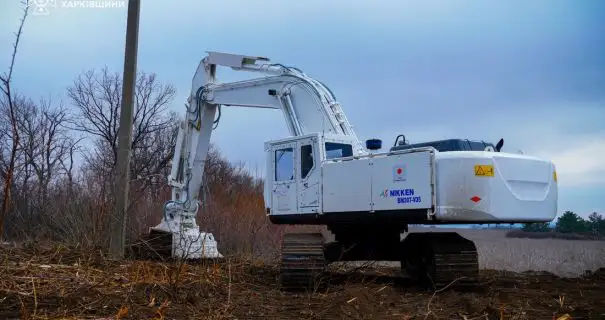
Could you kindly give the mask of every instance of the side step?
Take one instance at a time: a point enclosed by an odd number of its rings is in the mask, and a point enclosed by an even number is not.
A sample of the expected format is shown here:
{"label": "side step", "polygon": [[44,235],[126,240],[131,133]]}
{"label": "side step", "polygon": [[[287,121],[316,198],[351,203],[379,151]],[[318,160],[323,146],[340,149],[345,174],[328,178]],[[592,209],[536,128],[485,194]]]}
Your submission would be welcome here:
{"label": "side step", "polygon": [[319,278],[324,270],[326,263],[324,255],[324,236],[320,233],[290,233],[284,235],[281,254],[280,283],[281,290],[313,290],[319,285]]}
{"label": "side step", "polygon": [[454,232],[428,232],[426,233],[411,233],[401,242],[401,265],[414,280],[430,287],[438,289],[449,285],[454,288],[467,287],[474,287],[479,285],[479,272],[478,255],[475,244],[471,241]]}

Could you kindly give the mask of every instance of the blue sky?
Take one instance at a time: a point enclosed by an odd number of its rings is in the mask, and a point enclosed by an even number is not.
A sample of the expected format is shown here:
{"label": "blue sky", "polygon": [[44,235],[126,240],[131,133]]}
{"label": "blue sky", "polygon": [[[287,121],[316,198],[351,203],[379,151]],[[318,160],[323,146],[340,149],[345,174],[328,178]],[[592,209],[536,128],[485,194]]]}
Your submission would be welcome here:
{"label": "blue sky", "polygon": [[[138,69],[157,73],[161,80],[175,85],[178,91],[172,107],[181,113],[196,66],[207,50],[266,56],[277,62],[296,66],[331,87],[361,139],[382,138],[388,146],[400,132],[413,142],[452,137],[461,137],[494,141],[505,137],[504,151],[523,152],[555,160],[558,169],[560,185],[560,211],[571,209],[586,217],[592,211],[605,212],[605,32],[605,2],[595,0],[429,1],[285,1],[269,0],[175,1],[143,0],[141,13]],[[66,101],[65,89],[82,71],[107,66],[112,70],[122,72],[126,8],[69,8],[57,1],[46,16],[30,15],[26,23],[15,70],[14,86],[34,98],[51,96]],[[211,139],[231,161],[245,161],[253,170],[264,166],[263,141],[287,136],[287,129],[279,110],[233,109],[223,110],[222,122]],[[3,0],[0,5],[0,66],[8,67],[12,44],[21,13],[18,0]],[[221,81],[240,79],[233,71],[226,71],[218,75]]]}

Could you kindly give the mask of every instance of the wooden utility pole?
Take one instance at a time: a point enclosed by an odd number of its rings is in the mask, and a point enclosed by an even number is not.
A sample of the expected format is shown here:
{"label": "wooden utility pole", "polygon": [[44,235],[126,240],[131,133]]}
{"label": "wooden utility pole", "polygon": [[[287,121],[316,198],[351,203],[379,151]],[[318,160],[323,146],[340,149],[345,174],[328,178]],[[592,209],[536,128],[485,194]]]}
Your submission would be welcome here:
{"label": "wooden utility pole", "polygon": [[122,90],[122,99],[120,117],[120,125],[118,133],[118,147],[116,173],[114,189],[114,195],[115,203],[110,225],[110,253],[113,259],[122,259],[124,255],[125,238],[129,193],[129,178],[134,108],[134,92],[135,88],[138,42],[139,17],[140,9],[140,0],[129,0],[127,16],[127,21],[125,51]]}

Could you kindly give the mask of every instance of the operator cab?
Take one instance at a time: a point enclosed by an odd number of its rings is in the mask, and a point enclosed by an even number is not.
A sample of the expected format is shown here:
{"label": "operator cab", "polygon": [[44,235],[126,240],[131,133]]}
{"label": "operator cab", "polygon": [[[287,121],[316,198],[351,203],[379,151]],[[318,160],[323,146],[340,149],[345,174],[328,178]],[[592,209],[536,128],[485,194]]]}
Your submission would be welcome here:
{"label": "operator cab", "polygon": [[300,213],[318,213],[321,207],[321,166],[323,161],[339,161],[339,159],[351,159],[359,155],[356,147],[355,149],[356,140],[346,136],[334,136],[315,133],[302,136],[293,137],[266,142],[265,146],[267,169],[266,167],[267,176],[265,184],[264,197],[267,213],[273,215],[290,215]]}
{"label": "operator cab", "polygon": [[500,152],[504,142],[502,138],[496,145],[483,141],[475,141],[467,139],[448,139],[433,141],[410,144],[407,142],[404,135],[398,135],[394,144],[389,151],[396,151],[424,147],[432,147],[440,152],[463,151],[491,151]]}

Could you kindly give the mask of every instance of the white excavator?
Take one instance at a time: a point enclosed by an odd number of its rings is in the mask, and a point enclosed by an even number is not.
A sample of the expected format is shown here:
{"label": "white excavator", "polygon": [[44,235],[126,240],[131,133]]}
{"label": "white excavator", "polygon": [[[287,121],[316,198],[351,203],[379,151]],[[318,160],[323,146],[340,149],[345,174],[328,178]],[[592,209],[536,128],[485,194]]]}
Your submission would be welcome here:
{"label": "white excavator", "polygon": [[[196,217],[200,203],[198,196],[203,184],[204,166],[214,125],[221,119],[220,107],[232,106],[277,109],[282,111],[290,132],[290,137],[265,143],[266,163],[264,198],[268,218],[274,224],[309,225],[326,225],[335,239],[327,244],[322,233],[291,233],[285,235],[282,244],[280,282],[283,289],[308,288],[329,263],[339,261],[398,261],[411,278],[434,286],[447,284],[456,279],[459,284],[475,284],[478,280],[478,254],[474,243],[455,232],[408,232],[408,225],[528,223],[552,221],[556,215],[558,191],[554,162],[526,155],[501,152],[503,140],[495,144],[456,138],[409,145],[403,135],[398,136],[390,150],[381,152],[382,141],[378,139],[359,140],[332,91],[324,84],[310,77],[297,68],[270,62],[268,58],[216,52],[209,52],[201,61],[193,78],[185,118],[181,124],[168,182],[172,189],[172,199],[165,204],[165,212],[160,224],[151,228],[148,237],[159,253],[173,258],[206,259],[222,258],[213,235],[199,230]],[[219,65],[239,71],[257,72],[265,75],[255,79],[228,83],[216,82],[216,72]]]}

